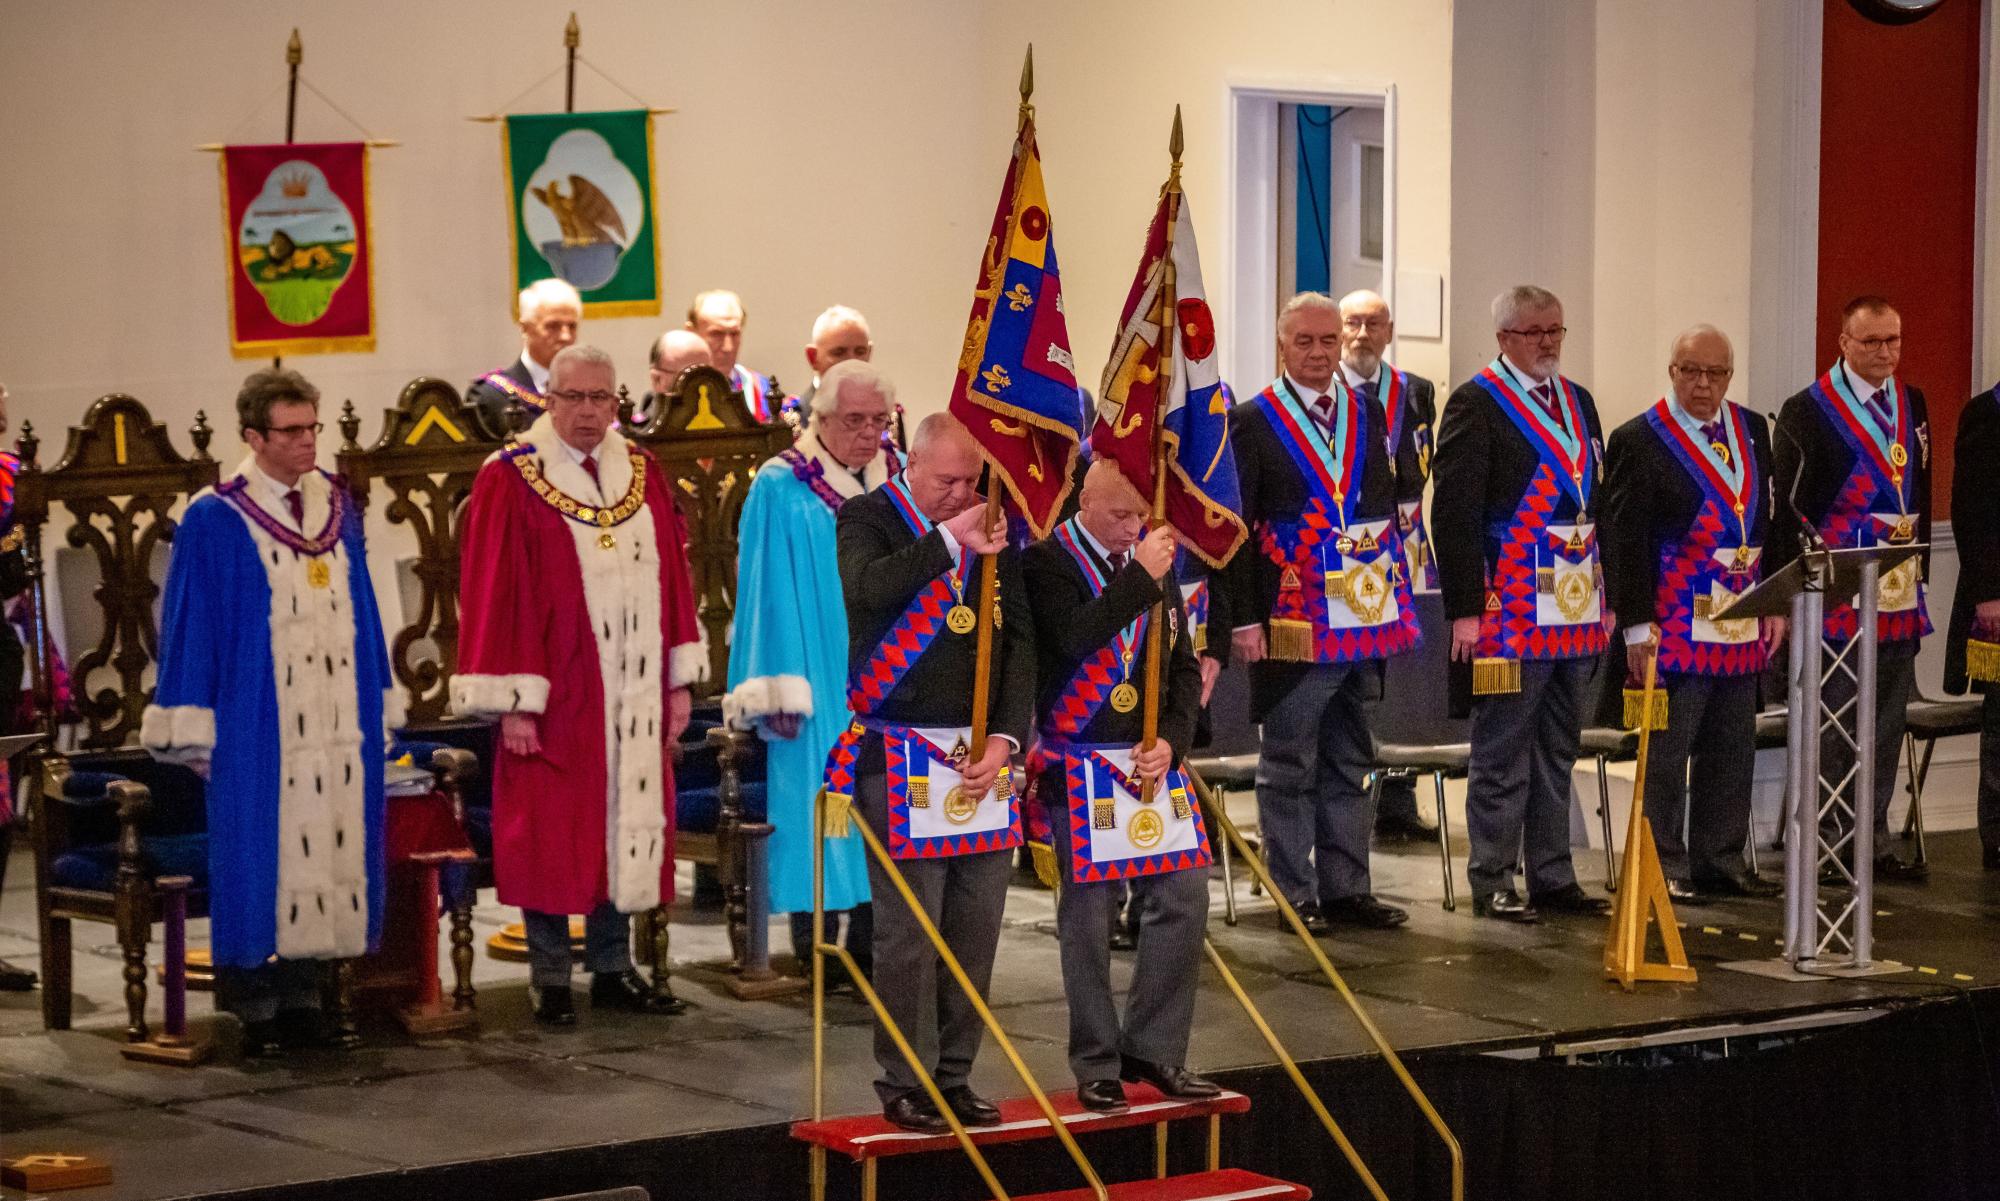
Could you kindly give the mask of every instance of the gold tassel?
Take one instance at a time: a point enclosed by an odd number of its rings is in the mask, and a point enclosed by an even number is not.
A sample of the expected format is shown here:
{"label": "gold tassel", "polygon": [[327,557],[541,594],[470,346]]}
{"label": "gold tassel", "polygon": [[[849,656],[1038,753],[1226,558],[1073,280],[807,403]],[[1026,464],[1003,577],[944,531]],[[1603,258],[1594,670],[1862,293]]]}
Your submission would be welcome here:
{"label": "gold tassel", "polygon": [[1966,672],[1969,679],[1976,682],[1991,683],[2000,683],[2000,643],[1968,638],[1966,646]]}
{"label": "gold tassel", "polygon": [[[1646,694],[1643,688],[1626,688],[1623,692],[1623,707],[1622,726],[1629,730],[1637,730],[1646,706]],[[1653,731],[1664,731],[1668,724],[1668,696],[1664,690],[1657,688],[1653,691],[1650,712],[1646,714],[1647,728]]]}
{"label": "gold tassel", "polygon": [[1044,886],[1052,890],[1058,889],[1059,878],[1056,854],[1051,844],[1031,840],[1028,844],[1033,869],[1037,879]]}
{"label": "gold tassel", "polygon": [[1270,659],[1299,662],[1311,662],[1315,659],[1314,632],[1311,622],[1283,619],[1272,619],[1269,623],[1267,654]]}
{"label": "gold tassel", "polygon": [[848,837],[852,831],[852,795],[828,792],[825,796],[821,833],[825,839],[838,839]]}
{"label": "gold tassel", "polygon": [[1481,658],[1473,662],[1473,696],[1507,695],[1519,693],[1521,689],[1521,667],[1519,659]]}

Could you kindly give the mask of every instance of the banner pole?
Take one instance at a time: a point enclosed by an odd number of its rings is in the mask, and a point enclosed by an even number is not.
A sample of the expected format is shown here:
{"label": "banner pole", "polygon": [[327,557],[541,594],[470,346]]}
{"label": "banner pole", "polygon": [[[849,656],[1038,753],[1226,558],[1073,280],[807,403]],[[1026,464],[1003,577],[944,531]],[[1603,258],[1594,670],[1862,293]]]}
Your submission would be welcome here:
{"label": "banner pole", "polygon": [[578,51],[580,44],[580,28],[573,10],[565,27],[564,40],[566,56],[565,113],[574,113],[574,99]]}
{"label": "banner pole", "polygon": [[[294,26],[286,47],[286,60],[288,67],[287,102],[284,139],[286,145],[294,144],[295,138],[297,97],[300,79],[300,68],[303,56],[302,45],[298,30]],[[282,356],[273,355],[272,365],[273,371],[282,369]]]}
{"label": "banner pole", "polygon": [[[1181,113],[1177,104],[1170,141],[1171,171],[1164,189],[1171,199],[1166,211],[1165,248],[1159,305],[1160,355],[1150,454],[1154,479],[1151,525],[1154,529],[1165,523],[1165,472],[1163,414],[1172,388],[1174,355],[1178,334],[1175,294],[1177,279],[1173,251],[1179,204],[1181,160],[1184,147]],[[1165,597],[1154,606],[1147,634],[1142,743],[1149,752],[1157,742],[1160,695],[1161,628],[1168,608]],[[1140,802],[1152,804],[1156,789],[1152,776],[1142,776]]]}

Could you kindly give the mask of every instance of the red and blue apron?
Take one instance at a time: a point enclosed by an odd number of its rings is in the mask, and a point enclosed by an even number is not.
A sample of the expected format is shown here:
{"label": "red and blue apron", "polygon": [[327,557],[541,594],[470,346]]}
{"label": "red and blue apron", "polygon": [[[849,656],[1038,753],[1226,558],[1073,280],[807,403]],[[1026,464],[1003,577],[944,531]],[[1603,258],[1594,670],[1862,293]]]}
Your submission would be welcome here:
{"label": "red and blue apron", "polygon": [[[1413,429],[1408,426],[1409,407],[1407,403],[1408,376],[1384,362],[1381,367],[1377,387],[1383,402],[1388,429],[1385,440],[1390,463],[1395,464],[1407,430],[1415,445],[1420,476],[1427,479],[1432,448],[1429,423],[1417,422]],[[1403,557],[1410,573],[1411,590],[1415,593],[1435,593],[1439,587],[1436,564],[1421,499],[1398,502],[1397,530],[1403,545]]]}
{"label": "red and blue apron", "polygon": [[1646,413],[1647,422],[1701,489],[1703,499],[1695,521],[1685,536],[1660,547],[1655,604],[1661,639],[1659,662],[1661,671],[1712,676],[1739,676],[1763,671],[1768,661],[1756,618],[1714,620],[1714,615],[1762,579],[1761,547],[1750,541],[1754,516],[1766,502],[1759,485],[1759,469],[1741,408],[1725,402],[1724,443],[1710,443],[1686,425],[1664,398]]}
{"label": "red and blue apron", "polygon": [[1356,402],[1341,381],[1334,381],[1336,421],[1331,441],[1311,418],[1288,380],[1281,377],[1254,399],[1307,484],[1308,500],[1298,520],[1263,519],[1257,525],[1258,548],[1279,570],[1279,586],[1269,619],[1268,655],[1274,659],[1314,663],[1343,663],[1381,658],[1410,650],[1421,641],[1394,518],[1363,522],[1354,520],[1369,433],[1366,406]]}
{"label": "red and blue apron", "polygon": [[[1913,428],[1909,399],[1893,377],[1886,385],[1895,417],[1894,429],[1885,430],[1875,421],[1843,364],[1837,364],[1808,390],[1854,455],[1855,467],[1819,524],[1825,543],[1834,548],[1884,546],[1915,541],[1921,509],[1914,496],[1913,461],[1928,462],[1928,428]],[[1916,640],[1931,632],[1920,558],[1914,555],[1880,577],[1877,637],[1882,642]],[[1849,640],[1858,632],[1858,615],[1850,598],[1829,606],[1823,623],[1826,638]]]}
{"label": "red and blue apron", "polygon": [[[849,684],[849,708],[855,716],[830,751],[825,776],[827,793],[852,800],[860,748],[867,732],[878,732],[884,741],[888,822],[886,846],[895,859],[938,858],[1015,848],[1023,841],[1012,765],[1004,766],[985,800],[970,799],[959,786],[961,770],[969,754],[971,730],[961,727],[920,727],[875,720],[871,716],[937,637],[972,637],[971,626],[961,631],[947,626],[947,614],[960,604],[977,557],[962,549],[959,562],[920,590]],[[905,478],[899,474],[881,486],[919,539],[934,527],[909,498]]]}
{"label": "red and blue apron", "polygon": [[[1520,691],[1520,662],[1601,656],[1608,644],[1602,622],[1602,582],[1594,521],[1588,520],[1595,487],[1602,473],[1602,456],[1594,438],[1587,438],[1582,408],[1569,381],[1556,377],[1564,422],[1555,422],[1500,359],[1474,377],[1536,452],[1540,461],[1513,516],[1487,529],[1489,571],[1473,671],[1473,695],[1500,695]],[[1558,512],[1574,513],[1567,522],[1554,520]]]}

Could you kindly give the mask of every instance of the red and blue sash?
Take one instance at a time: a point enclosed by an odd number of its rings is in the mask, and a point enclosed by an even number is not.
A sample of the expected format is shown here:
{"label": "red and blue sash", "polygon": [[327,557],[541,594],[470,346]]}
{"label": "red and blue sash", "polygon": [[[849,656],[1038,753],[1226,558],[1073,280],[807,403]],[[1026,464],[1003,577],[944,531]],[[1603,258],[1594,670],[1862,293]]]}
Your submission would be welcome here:
{"label": "red and blue sash", "polygon": [[1726,402],[1724,408],[1741,471],[1740,482],[1732,487],[1708,452],[1685,427],[1664,398],[1645,414],[1652,429],[1702,489],[1703,503],[1687,535],[1659,547],[1655,608],[1661,633],[1660,666],[1663,671],[1712,676],[1737,676],[1763,671],[1768,659],[1761,638],[1737,644],[1703,641],[1693,638],[1696,597],[1709,597],[1718,578],[1732,592],[1740,594],[1762,578],[1761,557],[1742,574],[1726,578],[1728,569],[1718,567],[1715,555],[1749,545],[1749,530],[1762,499],[1758,465],[1740,405]]}
{"label": "red and blue sash", "polygon": [[1595,483],[1594,445],[1588,434],[1580,403],[1569,380],[1557,374],[1554,381],[1568,428],[1564,429],[1552,419],[1539,403],[1528,397],[1501,361],[1497,359],[1473,378],[1487,391],[1557,479],[1574,497],[1580,512],[1588,512]]}
{"label": "red and blue sash", "polygon": [[1377,384],[1384,410],[1387,429],[1385,443],[1389,458],[1394,461],[1403,436],[1407,411],[1406,399],[1407,383],[1405,375],[1385,362],[1380,369]]}
{"label": "red and blue sash", "polygon": [[768,382],[764,376],[738,363],[731,369],[731,384],[743,394],[749,411],[758,422],[768,424],[774,419],[769,409],[767,394]]}
{"label": "red and blue sash", "polygon": [[[1855,459],[1854,469],[1819,523],[1820,533],[1831,547],[1872,546],[1882,542],[1873,515],[1887,506],[1910,516],[1913,525],[1919,515],[1913,511],[1914,467],[1922,448],[1912,425],[1912,406],[1903,389],[1892,379],[1889,385],[1895,400],[1897,426],[1890,447],[1901,447],[1906,461],[1900,469],[1888,458],[1892,452],[1877,438],[1842,365],[1837,364],[1808,389],[1825,414],[1825,419],[1849,447]],[[1878,640],[1886,642],[1919,639],[1933,630],[1927,611],[1927,588],[1920,581],[1915,609],[1878,613]],[[1855,637],[1860,622],[1850,597],[1837,604],[1828,603],[1823,628],[1827,638],[1844,641]]]}
{"label": "red and blue sash", "polygon": [[[921,588],[860,670],[851,678],[848,699],[851,712],[862,715],[872,714],[937,637],[949,609],[959,602],[963,580],[969,578],[972,555],[962,548],[959,564]],[[881,489],[920,539],[935,526],[915,505],[908,494],[905,478],[901,474],[885,482]]]}
{"label": "red and blue sash", "polygon": [[[1150,611],[1145,611],[1116,635],[1112,643],[1102,646],[1084,659],[1051,706],[1044,729],[1050,734],[1076,737],[1095,719],[1113,688],[1128,681],[1130,657],[1136,657],[1150,620]],[[1075,517],[1057,527],[1053,537],[1077,564],[1088,585],[1093,599],[1101,596],[1110,579],[1084,544]]]}
{"label": "red and blue sash", "polygon": [[[1830,423],[1848,445],[1859,463],[1866,464],[1875,476],[1880,490],[1887,493],[1900,512],[1909,512],[1913,482],[1908,466],[1919,449],[1913,444],[1910,404],[1899,383],[1891,377],[1886,386],[1895,410],[1897,426],[1886,441],[1878,435],[1860,397],[1853,394],[1853,386],[1843,366],[1836,364],[1809,389],[1827,413]],[[1891,447],[1902,446],[1906,461],[1902,468],[1891,462]]]}
{"label": "red and blue sash", "polygon": [[1358,475],[1365,464],[1368,406],[1358,402],[1339,379],[1333,381],[1337,412],[1346,415],[1345,428],[1335,430],[1341,440],[1338,455],[1291,387],[1290,381],[1282,377],[1254,398],[1307,484],[1308,490],[1344,528],[1352,519],[1360,491]]}

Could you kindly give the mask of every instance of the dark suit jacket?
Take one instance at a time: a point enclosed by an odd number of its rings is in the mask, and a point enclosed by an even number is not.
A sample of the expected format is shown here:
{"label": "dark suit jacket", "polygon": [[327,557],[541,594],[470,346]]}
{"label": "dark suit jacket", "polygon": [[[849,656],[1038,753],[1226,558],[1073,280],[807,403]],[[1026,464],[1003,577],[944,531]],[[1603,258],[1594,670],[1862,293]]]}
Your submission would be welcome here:
{"label": "dark suit jacket", "polygon": [[[513,433],[506,414],[513,399],[508,393],[481,378],[469,384],[465,395],[467,405],[476,407],[482,425],[490,436],[504,439]],[[530,395],[538,394],[527,367],[518,357],[506,367],[490,374],[497,374],[506,378]],[[530,424],[538,414],[536,410],[527,408],[527,417]]]}
{"label": "dark suit jacket", "polygon": [[[837,515],[837,553],[850,633],[850,671],[857,670],[867,661],[918,592],[953,566],[942,532],[936,529],[917,539],[887,494],[879,490],[847,501]],[[989,695],[989,731],[1009,736],[1024,750],[1030,742],[1035,692],[1035,645],[1033,615],[1023,583],[1019,553],[1009,548],[998,555],[1001,626],[996,632]],[[976,666],[976,633],[957,635],[944,628],[873,714],[883,721],[918,726],[963,726],[971,724]],[[980,570],[976,561],[964,585],[965,603],[977,608]]]}
{"label": "dark suit jacket", "polygon": [[1421,467],[1416,444],[1417,431],[1421,427],[1430,427],[1433,450],[1435,449],[1436,423],[1435,390],[1432,382],[1415,374],[1405,372],[1406,385],[1403,401],[1405,412],[1403,433],[1392,462],[1396,480],[1395,494],[1397,502],[1421,501],[1427,478]]}
{"label": "dark suit jacket", "polygon": [[[1958,556],[1958,578],[1948,634],[1945,687],[1957,694],[1966,690],[1965,655],[1975,605],[2000,598],[2000,485],[1988,474],[2000,460],[2000,388],[1973,397],[1962,410],[1955,443],[1951,519]],[[1994,686],[1977,685],[1981,692]]]}
{"label": "dark suit jacket", "polygon": [[[1796,506],[1815,526],[1823,523],[1839,493],[1858,466],[1858,457],[1809,390],[1802,390],[1786,400],[1779,414],[1774,437],[1774,472],[1781,506],[1796,484]],[[1929,546],[1932,520],[1931,475],[1928,449],[1920,449],[1906,469],[1913,472],[1913,494],[1918,513],[1917,540]],[[1927,407],[1921,390],[1905,384],[1902,392],[1911,406],[1912,428],[1922,431],[1919,447],[1927,446],[1929,437]],[[1925,574],[1928,579],[1930,554],[1927,548],[1922,555]]]}
{"label": "dark suit jacket", "polygon": [[[1164,598],[1173,617],[1161,631],[1163,653],[1158,733],[1174,750],[1177,759],[1189,752],[1199,711],[1200,676],[1179,589],[1171,572],[1159,584],[1135,561],[1130,561],[1109,580],[1103,594],[1093,598],[1086,578],[1067,550],[1052,537],[1029,548],[1022,556],[1022,569],[1034,615],[1038,663],[1037,717],[1045,722],[1052,705],[1084,660],[1112,643],[1119,631]],[[1137,745],[1143,733],[1143,704],[1122,715],[1106,702],[1076,739],[1083,742]],[[1143,692],[1147,657],[1144,637],[1132,661],[1129,681]],[[1086,543],[1084,549],[1103,571],[1109,567]]]}
{"label": "dark suit jacket", "polygon": [[[1280,571],[1259,548],[1258,524],[1267,520],[1296,521],[1302,514],[1312,493],[1307,481],[1254,397],[1231,408],[1229,436],[1238,470],[1242,515],[1252,534],[1226,567],[1211,578],[1208,654],[1228,663],[1232,629],[1268,621],[1279,590]],[[1395,518],[1399,473],[1417,471],[1413,443],[1407,447],[1407,458],[1399,454],[1399,472],[1392,474],[1385,444],[1386,419],[1379,400],[1368,407],[1366,436],[1361,449],[1365,457],[1354,515],[1357,522]],[[1252,721],[1259,721],[1304,675],[1308,665],[1267,659],[1250,667]]]}
{"label": "dark suit jacket", "polygon": [[[1659,558],[1662,548],[1683,538],[1698,518],[1704,496],[1702,488],[1643,413],[1614,430],[1608,443],[1606,477],[1599,503],[1603,517],[1607,603],[1615,610],[1621,630],[1659,620],[1656,608]],[[1762,571],[1768,577],[1798,556],[1797,522],[1774,491],[1772,451],[1767,418],[1746,407],[1744,415],[1759,479],[1759,503],[1746,514],[1751,544],[1763,546]]]}
{"label": "dark suit jacket", "polygon": [[[1488,526],[1511,521],[1540,463],[1540,455],[1495,400],[1476,380],[1469,380],[1450,394],[1441,417],[1432,474],[1431,532],[1447,621],[1483,614],[1488,564]],[[1450,711],[1456,717],[1470,712],[1471,664],[1451,662]],[[1591,393],[1571,380],[1583,416],[1586,438],[1601,451],[1601,426]],[[1603,496],[1593,492],[1593,511],[1584,515],[1586,520],[1599,520],[1600,561],[1608,576],[1612,566],[1600,517]],[[1574,503],[1565,487],[1551,520],[1564,525],[1575,519]],[[1603,483],[1601,458],[1597,485]]]}

